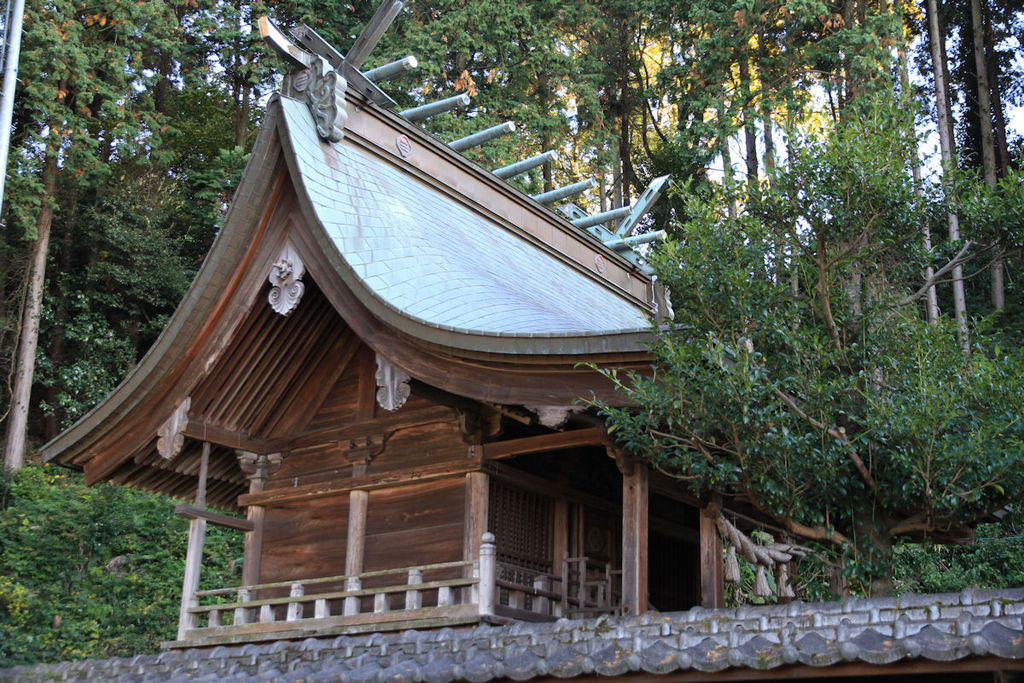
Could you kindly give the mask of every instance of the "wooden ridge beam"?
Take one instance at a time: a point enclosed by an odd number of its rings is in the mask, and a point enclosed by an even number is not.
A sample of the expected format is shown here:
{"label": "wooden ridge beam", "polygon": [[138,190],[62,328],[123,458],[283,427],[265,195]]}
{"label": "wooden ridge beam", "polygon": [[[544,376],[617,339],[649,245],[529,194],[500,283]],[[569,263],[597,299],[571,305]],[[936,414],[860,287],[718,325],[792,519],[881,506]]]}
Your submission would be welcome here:
{"label": "wooden ridge beam", "polygon": [[188,504],[177,504],[174,509],[174,513],[189,519],[201,519],[205,520],[209,523],[246,532],[254,530],[254,523],[248,520],[239,518],[224,514],[214,512]]}
{"label": "wooden ridge beam", "polygon": [[483,444],[483,460],[499,460],[523,454],[567,449],[584,446],[598,446],[604,444],[607,438],[605,430],[600,427],[590,427],[581,429]]}
{"label": "wooden ridge beam", "polygon": [[337,495],[359,490],[366,491],[421,483],[441,479],[463,476],[468,472],[479,471],[481,465],[471,461],[453,464],[449,463],[399,472],[384,473],[349,479],[339,482],[322,482],[300,486],[267,490],[261,493],[245,494],[238,497],[238,506],[258,505],[269,507],[276,505]]}

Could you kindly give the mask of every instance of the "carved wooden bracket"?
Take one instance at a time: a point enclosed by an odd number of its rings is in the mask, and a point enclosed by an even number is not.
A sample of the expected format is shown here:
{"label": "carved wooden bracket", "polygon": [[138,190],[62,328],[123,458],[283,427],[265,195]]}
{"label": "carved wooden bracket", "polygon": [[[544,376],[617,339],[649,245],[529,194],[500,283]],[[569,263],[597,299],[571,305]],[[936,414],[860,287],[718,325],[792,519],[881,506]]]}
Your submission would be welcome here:
{"label": "carved wooden bracket", "polygon": [[536,414],[538,422],[547,427],[555,429],[559,429],[564,426],[572,415],[580,413],[584,410],[582,407],[574,406],[542,405],[525,405],[526,409]]}
{"label": "carved wooden bracket", "polygon": [[463,442],[470,445],[480,445],[485,438],[493,438],[501,432],[502,426],[502,414],[492,407],[485,405],[480,405],[478,409],[468,408],[457,408],[456,412],[459,422],[460,435]]}
{"label": "carved wooden bracket", "polygon": [[185,441],[185,433],[188,423],[188,412],[190,408],[191,398],[187,396],[174,410],[171,415],[158,429],[157,451],[165,459],[170,460],[179,454],[183,448]]}
{"label": "carved wooden bracket", "polygon": [[373,458],[382,453],[389,434],[382,433],[361,437],[339,442],[339,447],[342,451],[342,456],[353,468],[352,476],[357,477],[365,476],[369,465]]}
{"label": "carved wooden bracket", "polygon": [[407,373],[393,365],[388,359],[377,353],[377,367],[375,378],[378,389],[376,395],[377,402],[383,408],[389,411],[395,411],[402,407],[410,395],[411,390],[409,384],[411,378]]}
{"label": "carved wooden bracket", "polygon": [[303,296],[304,290],[304,285],[301,281],[305,271],[303,262],[290,242],[286,245],[272,267],[268,279],[272,287],[268,297],[268,302],[274,311],[284,316],[289,315],[295,308]]}
{"label": "carved wooden bracket", "polygon": [[265,480],[279,470],[283,460],[282,453],[260,454],[242,450],[236,450],[236,454],[240,468],[247,479],[251,481],[255,479]]}
{"label": "carved wooden bracket", "polygon": [[618,469],[623,476],[630,476],[634,473],[637,459],[622,448],[609,440],[605,442],[606,453],[609,457],[613,458]]}

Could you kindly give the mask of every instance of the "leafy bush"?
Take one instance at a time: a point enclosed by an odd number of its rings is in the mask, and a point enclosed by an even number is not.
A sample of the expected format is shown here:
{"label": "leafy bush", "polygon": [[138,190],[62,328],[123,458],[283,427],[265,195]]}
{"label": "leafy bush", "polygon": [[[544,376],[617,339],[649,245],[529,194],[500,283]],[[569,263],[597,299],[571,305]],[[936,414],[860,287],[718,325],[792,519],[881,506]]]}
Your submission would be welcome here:
{"label": "leafy bush", "polygon": [[[86,487],[81,475],[62,468],[30,464],[13,475],[0,476],[0,668],[45,661],[106,657],[155,652],[162,640],[173,639],[176,628],[187,533],[187,521],[172,514],[173,501],[163,496],[107,484]],[[236,568],[243,549],[241,533],[209,526],[203,565],[203,588],[237,584]]]}

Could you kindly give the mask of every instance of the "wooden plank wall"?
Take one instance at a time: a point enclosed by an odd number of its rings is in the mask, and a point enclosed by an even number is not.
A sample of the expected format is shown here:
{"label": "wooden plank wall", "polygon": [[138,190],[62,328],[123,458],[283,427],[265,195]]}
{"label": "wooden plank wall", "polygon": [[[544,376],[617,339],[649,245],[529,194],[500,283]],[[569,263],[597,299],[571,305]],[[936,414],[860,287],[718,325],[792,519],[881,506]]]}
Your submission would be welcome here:
{"label": "wooden plank wall", "polygon": [[[291,487],[326,482],[341,484],[350,479],[381,474],[410,474],[410,480],[391,487],[369,490],[363,570],[367,571],[458,560],[462,559],[466,491],[465,474],[426,483],[414,483],[415,473],[428,466],[467,463],[471,448],[462,440],[456,411],[414,394],[398,411],[388,412],[375,405],[374,352],[364,346],[337,380],[305,427],[305,435],[343,430],[345,438],[325,438],[323,443],[286,454],[281,469],[268,480],[267,490],[286,490]],[[350,495],[346,493],[268,506],[260,581],[265,582],[344,574],[345,570],[346,542]],[[352,444],[367,436],[374,443],[384,443],[361,473],[361,458],[353,456]]]}
{"label": "wooden plank wall", "polygon": [[260,578],[261,583],[313,578],[343,574],[345,569],[346,541],[349,510],[349,496],[345,494],[271,507],[266,510]]}
{"label": "wooden plank wall", "polygon": [[365,553],[365,570],[370,571],[388,568],[462,560],[463,515],[465,506],[465,478],[455,478],[434,483],[371,491],[369,498]]}

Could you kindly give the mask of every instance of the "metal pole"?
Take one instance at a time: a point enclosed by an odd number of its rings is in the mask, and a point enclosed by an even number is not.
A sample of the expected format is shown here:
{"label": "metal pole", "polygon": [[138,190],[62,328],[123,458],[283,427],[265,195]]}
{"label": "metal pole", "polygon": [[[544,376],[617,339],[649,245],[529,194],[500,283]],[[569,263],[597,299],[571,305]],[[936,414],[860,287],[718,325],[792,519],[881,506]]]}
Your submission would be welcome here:
{"label": "metal pole", "polygon": [[584,192],[596,186],[596,181],[592,179],[579,182],[543,193],[531,196],[534,200],[542,204],[549,204],[564,198]]}
{"label": "metal pole", "polygon": [[402,111],[400,115],[411,121],[419,121],[461,106],[467,106],[470,102],[470,96],[464,92],[455,96]]}
{"label": "metal pole", "polygon": [[418,65],[418,61],[415,56],[408,56],[403,59],[386,64],[363,72],[363,75],[372,82],[377,83],[384,82],[406,71],[416,68]]}
{"label": "metal pole", "polygon": [[7,31],[7,58],[4,70],[2,92],[0,96],[0,215],[2,215],[7,164],[9,152],[15,90],[20,54],[20,46],[24,12],[24,0],[15,0],[14,7],[11,17],[11,23]]}
{"label": "metal pole", "polygon": [[493,173],[497,178],[506,179],[518,175],[550,161],[554,161],[557,155],[556,150],[548,150],[538,155],[522,161],[494,170]]}
{"label": "metal pole", "polygon": [[663,241],[667,239],[667,233],[663,230],[659,230],[654,232],[644,233],[624,238],[610,240],[604,243],[607,247],[614,248],[624,246],[636,246],[657,241]]}
{"label": "metal pole", "polygon": [[515,131],[515,124],[511,122],[504,122],[504,123],[488,128],[479,132],[453,141],[449,143],[449,147],[457,151],[464,151],[473,147],[478,146],[504,135]]}
{"label": "metal pole", "polygon": [[572,220],[571,221],[574,226],[582,228],[590,227],[596,225],[610,221],[617,220],[626,216],[632,211],[632,207],[627,206],[618,208]]}

